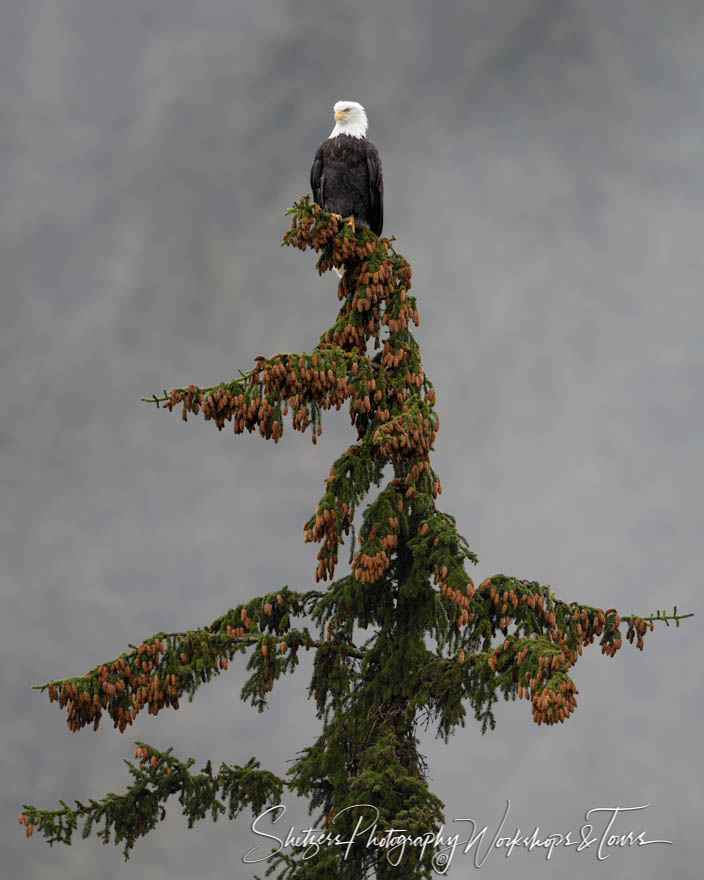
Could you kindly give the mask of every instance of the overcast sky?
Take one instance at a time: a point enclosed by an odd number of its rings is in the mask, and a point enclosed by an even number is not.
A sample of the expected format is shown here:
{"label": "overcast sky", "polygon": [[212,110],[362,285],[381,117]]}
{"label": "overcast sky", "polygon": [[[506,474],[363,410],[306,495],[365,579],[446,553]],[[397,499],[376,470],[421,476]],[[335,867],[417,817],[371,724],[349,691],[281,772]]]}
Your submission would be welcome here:
{"label": "overcast sky", "polygon": [[[202,626],[243,600],[286,584],[301,590],[313,584],[316,548],[303,543],[302,525],[314,510],[332,459],[354,436],[343,412],[328,414],[319,445],[289,429],[278,446],[155,411],[140,396],[190,382],[209,385],[248,369],[255,355],[310,350],[337,313],[335,278],[316,276],[310,254],[279,248],[287,206],[308,188],[310,162],[339,98],[362,101],[384,165],[386,230],[413,265],[424,367],[436,387],[441,425],[432,462],[444,485],[439,507],[454,515],[480,560],[474,582],[498,571],[550,584],[559,597],[644,614],[673,605],[700,613],[704,471],[701,464],[704,186],[704,7],[696,0],[520,0],[510,4],[283,0],[249,3],[226,0],[5,0],[0,11],[0,516],[1,851],[9,876],[34,880],[125,876],[120,850],[93,839],[50,849],[38,835],[27,842],[15,821],[22,801],[44,806],[124,789],[136,738],[187,756],[241,764],[254,754],[277,773],[318,733],[304,667],[276,687],[262,716],[238,700],[244,670],[236,664],[177,712],[141,719],[121,737],[108,726],[71,735],[59,710],[30,687],[53,678],[79,674],[154,632]],[[506,829],[577,835],[591,807],[651,805],[618,827],[674,842],[620,851],[599,864],[593,851],[492,855],[480,869],[458,855],[448,876],[551,878],[699,877],[699,819],[702,809],[702,658],[696,621],[648,635],[643,655],[627,645],[613,660],[590,648],[574,670],[580,708],[565,726],[536,728],[527,702],[499,705],[497,730],[483,737],[472,722],[446,745],[422,736],[433,791],[445,801],[447,819],[473,818],[493,831],[511,800]],[[127,873],[150,880],[248,877],[240,859],[253,843],[249,817],[188,829],[173,805],[164,824],[136,846]]]}

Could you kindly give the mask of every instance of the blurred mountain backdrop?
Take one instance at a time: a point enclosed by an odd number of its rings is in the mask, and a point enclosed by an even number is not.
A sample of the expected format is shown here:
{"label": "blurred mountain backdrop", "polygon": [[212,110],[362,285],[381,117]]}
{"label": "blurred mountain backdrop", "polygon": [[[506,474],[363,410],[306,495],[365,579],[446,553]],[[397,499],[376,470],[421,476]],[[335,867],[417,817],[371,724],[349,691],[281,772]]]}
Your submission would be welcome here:
{"label": "blurred mountain backdrop", "polygon": [[[335,279],[316,277],[312,256],[279,248],[286,206],[306,190],[313,152],[332,127],[332,103],[347,98],[363,102],[386,172],[385,230],[413,265],[424,365],[437,390],[441,423],[433,464],[445,485],[440,507],[454,515],[480,559],[475,580],[499,571],[551,584],[560,597],[645,613],[667,605],[699,611],[704,503],[702,373],[704,185],[704,5],[698,0],[470,0],[460,3],[347,0],[3,0],[0,10],[0,684],[2,688],[0,837],[7,876],[25,880],[135,876],[149,880],[248,877],[240,858],[254,843],[249,816],[187,831],[174,804],[160,829],[138,843],[126,868],[119,849],[77,839],[70,849],[26,840],[14,820],[22,801],[44,806],[124,789],[135,738],[205,761],[242,763],[253,754],[277,772],[317,733],[304,670],[277,685],[264,716],[237,701],[244,674],[234,666],[177,713],[142,718],[126,733],[68,733],[61,714],[30,686],[85,670],[154,632],[201,626],[240,601],[284,584],[303,590],[311,584],[316,549],[303,544],[302,525],[315,507],[332,458],[353,436],[344,414],[329,414],[319,446],[290,430],[278,446],[171,417],[139,402],[140,396],[190,382],[209,385],[249,368],[256,354],[310,350],[337,312]],[[576,832],[590,807],[652,805],[618,826],[674,843],[617,851],[601,866],[591,850],[489,856],[482,878],[522,877],[698,878],[698,833],[703,801],[701,652],[696,619],[677,631],[657,628],[642,655],[627,645],[613,661],[588,651],[575,670],[580,707],[564,728],[535,728],[527,703],[499,706],[497,731],[483,738],[471,723],[446,746],[422,734],[434,790],[445,801],[447,819],[472,817],[494,830],[511,799],[506,831]],[[471,856],[457,857],[448,876],[458,878],[476,871]],[[291,801],[299,828],[308,817]]]}

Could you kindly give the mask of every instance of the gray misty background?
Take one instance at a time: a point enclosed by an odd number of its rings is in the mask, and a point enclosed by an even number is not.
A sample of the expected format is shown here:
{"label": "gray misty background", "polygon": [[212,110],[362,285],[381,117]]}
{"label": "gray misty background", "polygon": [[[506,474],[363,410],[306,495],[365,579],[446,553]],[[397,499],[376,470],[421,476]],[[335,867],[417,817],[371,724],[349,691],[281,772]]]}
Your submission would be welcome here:
{"label": "gray misty background", "polygon": [[[255,842],[249,815],[187,830],[175,803],[157,831],[138,843],[126,867],[119,848],[79,839],[69,849],[25,839],[15,820],[21,801],[47,806],[124,789],[135,738],[205,761],[242,763],[253,754],[280,773],[319,730],[307,697],[306,668],[278,685],[263,716],[238,700],[243,664],[235,664],[179,712],[141,717],[129,732],[68,733],[61,713],[30,686],[85,670],[154,632],[200,626],[243,599],[279,586],[310,587],[317,548],[303,543],[302,526],[320,496],[330,461],[353,435],[344,413],[329,415],[319,446],[289,429],[277,448],[256,436],[234,437],[196,419],[188,424],[139,402],[141,395],[191,382],[210,384],[249,368],[256,354],[309,350],[337,312],[335,278],[316,276],[311,255],[279,248],[287,206],[305,190],[314,149],[332,128],[331,106],[340,97],[363,101],[386,172],[386,228],[413,265],[425,367],[437,389],[441,426],[433,462],[445,485],[440,508],[452,513],[480,558],[475,581],[499,571],[550,583],[561,597],[645,613],[667,606],[699,611],[704,473],[701,462],[704,184],[704,7],[699,0],[528,0],[443,3],[353,0],[141,0],[3,0],[0,16],[1,509],[2,856],[7,875],[17,878],[235,878],[252,876],[240,859]],[[433,788],[446,802],[446,818],[473,818],[493,832],[510,798],[506,831],[576,832],[590,807],[652,805],[615,826],[675,842],[616,852],[599,864],[592,850],[490,856],[479,877],[700,877],[702,662],[696,621],[649,635],[643,655],[628,645],[611,661],[592,647],[574,670],[580,708],[564,727],[536,728],[527,703],[500,704],[497,731],[483,738],[472,722],[446,745],[422,734]],[[473,876],[472,856],[456,857],[450,877]],[[291,821],[305,823],[307,814],[288,801]]]}

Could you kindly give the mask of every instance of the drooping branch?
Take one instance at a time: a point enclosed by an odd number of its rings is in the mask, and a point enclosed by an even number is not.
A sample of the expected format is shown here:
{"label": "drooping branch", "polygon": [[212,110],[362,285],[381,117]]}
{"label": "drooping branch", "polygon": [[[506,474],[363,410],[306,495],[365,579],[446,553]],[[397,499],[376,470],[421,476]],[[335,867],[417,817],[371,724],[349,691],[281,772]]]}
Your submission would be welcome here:
{"label": "drooping branch", "polygon": [[112,839],[116,846],[123,842],[126,860],[137,839],[152,830],[166,815],[165,804],[176,795],[189,828],[208,815],[214,820],[225,813],[231,821],[245,808],[250,808],[257,814],[267,805],[274,805],[280,802],[285,781],[271,772],[261,769],[258,761],[253,758],[240,767],[222,764],[215,775],[209,763],[199,774],[190,773],[195,760],[180,761],[172,755],[172,750],[162,751],[138,741],[136,753],[137,765],[125,760],[134,781],[122,795],[109,794],[99,801],[92,799],[86,804],[76,800],[74,809],[62,800],[60,809],[53,810],[41,809],[25,804],[18,818],[28,837],[36,830],[42,833],[49,843],[59,842],[70,845],[79,823],[83,823],[82,836],[87,838],[95,825],[103,824],[96,833],[106,845]]}
{"label": "drooping branch", "polygon": [[279,591],[253,599],[230,610],[202,629],[171,633],[157,633],[110,661],[99,664],[83,676],[54,680],[34,689],[48,692],[49,700],[66,709],[68,728],[76,732],[90,722],[96,730],[105,711],[122,733],[145,706],[154,716],[165,707],[177,709],[184,694],[191,698],[199,687],[226,669],[235,655],[254,646],[254,676],[245,686],[246,696],[261,710],[266,706],[266,694],[280,675],[296,667],[300,648],[308,650],[320,644],[305,628],[298,630],[291,629],[291,618],[307,614],[321,595],[319,591],[297,593],[285,587]]}
{"label": "drooping branch", "polygon": [[[540,725],[565,721],[577,706],[576,696],[578,690],[566,671],[576,664],[584,648],[598,640],[603,654],[613,657],[622,645],[622,617],[613,607],[607,610],[575,602],[567,603],[557,599],[549,588],[533,582],[496,575],[485,580],[476,590],[471,613],[481,621],[468,643],[476,644],[475,634],[484,636],[484,645],[488,648],[491,639],[500,632],[506,638],[488,654],[483,676],[484,684],[492,683],[479,700],[471,697],[477,719],[494,727],[493,715],[486,713],[487,695],[501,690],[506,698],[517,696],[531,701],[533,720]],[[628,615],[627,640],[643,650],[645,633],[653,630],[655,621],[678,623],[692,614],[680,615],[675,608],[670,616],[661,611],[649,616]]]}

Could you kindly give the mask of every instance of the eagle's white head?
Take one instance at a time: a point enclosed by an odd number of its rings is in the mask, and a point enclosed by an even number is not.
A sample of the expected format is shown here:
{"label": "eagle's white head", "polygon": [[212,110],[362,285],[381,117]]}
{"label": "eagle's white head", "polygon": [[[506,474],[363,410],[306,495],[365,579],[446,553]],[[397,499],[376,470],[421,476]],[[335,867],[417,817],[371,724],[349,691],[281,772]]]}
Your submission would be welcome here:
{"label": "eagle's white head", "polygon": [[338,135],[345,134],[357,138],[365,138],[368,122],[365,110],[363,106],[357,102],[351,101],[337,101],[334,106],[334,113],[335,125],[330,136],[332,138]]}

